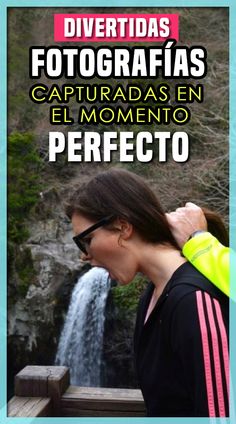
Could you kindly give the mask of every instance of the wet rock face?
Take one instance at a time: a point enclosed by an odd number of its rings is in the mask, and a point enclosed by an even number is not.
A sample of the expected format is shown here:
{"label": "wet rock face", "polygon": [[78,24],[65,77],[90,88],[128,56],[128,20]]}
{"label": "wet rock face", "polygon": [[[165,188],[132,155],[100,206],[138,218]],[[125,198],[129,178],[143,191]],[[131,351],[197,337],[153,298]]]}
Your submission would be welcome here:
{"label": "wet rock face", "polygon": [[[20,278],[16,271],[12,273],[8,282],[8,353],[9,365],[13,374],[27,364],[52,364],[54,359],[62,325],[65,317],[73,287],[78,277],[84,270],[84,265],[79,258],[79,251],[72,239],[72,228],[59,205],[51,205],[52,198],[48,204],[44,204],[44,208],[50,208],[50,216],[37,221],[33,221],[29,224],[30,236],[26,243],[21,247],[22,252],[29,248],[34,270],[34,277],[27,287],[24,296],[20,296],[17,290],[20,284]],[[21,256],[21,250],[17,255]]]}

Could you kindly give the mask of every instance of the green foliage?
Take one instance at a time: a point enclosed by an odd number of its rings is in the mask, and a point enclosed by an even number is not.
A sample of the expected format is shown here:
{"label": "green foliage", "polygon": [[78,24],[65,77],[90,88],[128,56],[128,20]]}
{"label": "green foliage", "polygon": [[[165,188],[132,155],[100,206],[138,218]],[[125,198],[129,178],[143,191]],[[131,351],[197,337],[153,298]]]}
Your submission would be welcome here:
{"label": "green foliage", "polygon": [[9,136],[8,143],[8,185],[9,189],[8,196],[8,235],[10,243],[21,243],[26,240],[28,233],[25,223],[33,207],[36,203],[38,201],[40,188],[39,177],[39,173],[41,162],[37,151],[34,144],[33,136],[29,134],[14,133]]}
{"label": "green foliage", "polygon": [[36,275],[36,272],[33,266],[33,262],[30,249],[28,248],[23,249],[25,250],[18,251],[18,253],[15,259],[15,268],[19,277],[20,281],[20,283],[17,288],[18,292],[21,296],[25,296],[27,292],[29,286],[32,282]]}
{"label": "green foliage", "polygon": [[112,289],[112,294],[114,303],[120,310],[131,311],[129,312],[136,310],[140,296],[146,286],[147,281],[144,276],[138,275],[137,275],[131,283],[125,286],[117,286],[113,288]]}

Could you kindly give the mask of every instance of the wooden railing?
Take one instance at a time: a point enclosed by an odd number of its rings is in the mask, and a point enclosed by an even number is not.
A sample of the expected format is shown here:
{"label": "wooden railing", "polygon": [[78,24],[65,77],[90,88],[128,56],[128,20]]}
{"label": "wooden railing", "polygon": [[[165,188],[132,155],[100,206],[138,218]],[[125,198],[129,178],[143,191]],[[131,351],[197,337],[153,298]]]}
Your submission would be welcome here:
{"label": "wooden railing", "polygon": [[145,411],[143,399],[140,390],[126,389],[98,388],[70,386],[69,376],[69,372],[68,368],[59,366],[28,366],[15,376],[15,395],[8,404],[8,416],[13,417],[41,417],[57,416],[86,417],[126,417],[145,416]]}

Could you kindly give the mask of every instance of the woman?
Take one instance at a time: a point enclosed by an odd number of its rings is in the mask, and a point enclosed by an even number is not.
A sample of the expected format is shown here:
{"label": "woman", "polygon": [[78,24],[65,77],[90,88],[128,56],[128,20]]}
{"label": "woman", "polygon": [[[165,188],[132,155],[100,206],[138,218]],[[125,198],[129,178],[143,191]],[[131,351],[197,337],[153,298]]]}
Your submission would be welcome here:
{"label": "woman", "polygon": [[[116,279],[121,284],[129,284],[137,272],[145,274],[151,281],[140,301],[138,310],[135,334],[135,354],[138,378],[145,402],[148,416],[228,416],[228,342],[227,338],[228,308],[227,298],[191,265],[182,255],[177,243],[170,230],[167,219],[156,197],[145,182],[135,174],[119,169],[112,169],[98,175],[74,192],[67,205],[67,214],[71,219],[75,235],[74,240],[83,253],[82,259],[87,260],[94,266],[99,266],[107,269],[112,279]],[[217,221],[217,236],[227,237],[222,224]],[[208,224],[213,228],[214,214]]]}

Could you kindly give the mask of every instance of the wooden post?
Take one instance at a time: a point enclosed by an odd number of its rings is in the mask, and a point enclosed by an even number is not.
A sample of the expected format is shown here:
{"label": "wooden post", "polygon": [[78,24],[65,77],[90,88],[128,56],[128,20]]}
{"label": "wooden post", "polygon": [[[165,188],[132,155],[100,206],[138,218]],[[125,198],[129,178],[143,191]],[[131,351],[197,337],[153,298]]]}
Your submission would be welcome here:
{"label": "wooden post", "polygon": [[51,398],[52,402],[53,414],[55,416],[60,416],[61,408],[61,395],[65,392],[69,385],[69,368],[62,366],[27,366],[15,376],[15,396],[32,397],[40,397]]}

